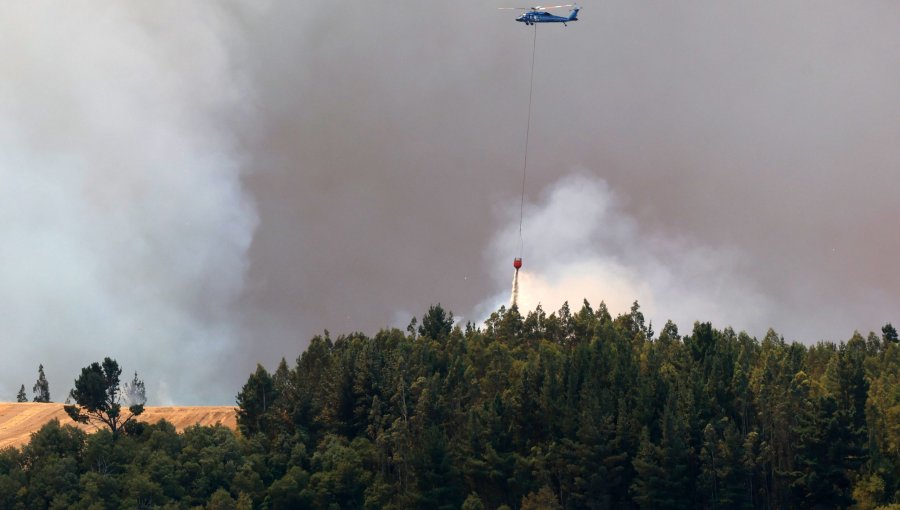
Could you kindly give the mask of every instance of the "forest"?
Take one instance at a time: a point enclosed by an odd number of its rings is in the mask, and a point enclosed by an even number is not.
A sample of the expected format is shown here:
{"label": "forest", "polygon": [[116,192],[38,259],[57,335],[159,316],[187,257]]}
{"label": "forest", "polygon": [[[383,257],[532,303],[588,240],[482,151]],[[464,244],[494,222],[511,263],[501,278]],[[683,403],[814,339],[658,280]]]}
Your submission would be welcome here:
{"label": "forest", "polygon": [[839,508],[900,510],[900,346],[896,329],[887,323],[879,333],[855,334],[844,342],[790,343],[770,329],[762,339],[699,322],[685,335],[670,321],[656,333],[635,302],[630,311],[613,318],[603,303],[594,308],[587,301],[574,313],[567,304],[549,315],[540,308],[523,315],[515,308],[501,308],[482,324],[456,324],[453,314],[436,304],[405,330],[384,329],[372,337],[357,333],[332,338],[328,332],[314,338],[291,366],[285,359],[271,371],[259,365],[236,395],[238,430],[196,426],[179,433],[170,424],[130,422],[119,436],[105,430],[88,435],[66,423],[52,422],[33,435],[29,445],[0,451],[0,508],[321,509],[812,509]]}

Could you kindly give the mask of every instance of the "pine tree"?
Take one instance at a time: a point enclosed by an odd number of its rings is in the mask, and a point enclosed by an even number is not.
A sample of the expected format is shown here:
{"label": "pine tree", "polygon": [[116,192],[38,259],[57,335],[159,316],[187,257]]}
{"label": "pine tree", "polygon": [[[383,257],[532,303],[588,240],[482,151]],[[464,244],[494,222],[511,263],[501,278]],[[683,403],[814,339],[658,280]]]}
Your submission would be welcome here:
{"label": "pine tree", "polygon": [[34,395],[33,402],[49,403],[50,401],[49,385],[44,373],[43,366],[41,363],[38,372],[38,378],[33,387],[33,393]]}
{"label": "pine tree", "polygon": [[831,396],[821,397],[810,403],[801,415],[796,431],[798,438],[796,459],[797,465],[792,477],[791,487],[795,504],[800,508],[847,508],[853,501],[851,494],[851,481],[848,475],[859,468],[860,450],[858,446],[861,438],[852,425],[852,412],[840,409],[837,400]]}
{"label": "pine tree", "polygon": [[746,482],[748,474],[741,460],[744,456],[740,435],[735,425],[727,418],[720,421],[721,433],[713,423],[707,424],[703,431],[703,441],[700,453],[700,471],[698,496],[705,498],[710,509],[732,509],[753,507],[746,497]]}
{"label": "pine tree", "polygon": [[887,323],[882,327],[883,341],[887,344],[898,344],[898,333],[895,327],[891,323]]}
{"label": "pine tree", "polygon": [[257,364],[256,372],[252,374],[237,396],[237,403],[239,407],[237,414],[237,424],[242,433],[248,436],[260,432],[268,432],[270,419],[268,414],[275,401],[276,394],[272,377],[261,364]]}
{"label": "pine tree", "polygon": [[143,405],[146,401],[146,391],[145,384],[138,376],[137,372],[135,371],[132,381],[124,383],[123,388],[123,401],[127,406],[136,405]]}
{"label": "pine tree", "polygon": [[460,477],[452,461],[445,432],[436,427],[432,426],[423,433],[421,444],[422,453],[418,456],[417,468],[418,476],[417,480],[420,503],[420,507],[438,510],[450,510],[459,508],[462,503],[461,496],[464,492]]}
{"label": "pine tree", "polygon": [[20,386],[20,389],[17,394],[17,402],[22,403],[22,402],[26,402],[28,401],[27,396],[25,392],[25,389],[24,384]]}
{"label": "pine tree", "polygon": [[430,307],[426,315],[423,315],[421,325],[418,329],[419,335],[428,337],[432,339],[439,340],[445,339],[451,332],[454,320],[453,313],[445,311],[440,304]]}
{"label": "pine tree", "polygon": [[645,428],[642,434],[640,446],[633,464],[636,474],[635,480],[631,487],[632,498],[642,508],[648,509],[665,507],[663,503],[669,490],[666,481],[667,477],[664,465],[664,452],[662,448],[654,444],[650,439],[647,429]]}

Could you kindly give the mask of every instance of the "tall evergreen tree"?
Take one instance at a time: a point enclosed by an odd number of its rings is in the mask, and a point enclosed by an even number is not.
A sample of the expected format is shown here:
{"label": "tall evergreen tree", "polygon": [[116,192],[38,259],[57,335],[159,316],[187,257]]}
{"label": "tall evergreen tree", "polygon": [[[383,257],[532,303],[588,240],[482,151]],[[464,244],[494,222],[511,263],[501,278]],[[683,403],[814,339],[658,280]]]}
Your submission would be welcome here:
{"label": "tall evergreen tree", "polygon": [[261,432],[269,432],[270,417],[268,413],[275,403],[276,393],[272,377],[262,365],[258,364],[255,373],[251,375],[247,382],[237,396],[238,409],[237,414],[237,424],[243,434],[250,435]]}
{"label": "tall evergreen tree", "polygon": [[433,339],[438,340],[446,338],[452,329],[453,323],[453,314],[444,310],[439,304],[430,307],[428,311],[422,318],[422,322],[418,329],[419,334]]}
{"label": "tall evergreen tree", "polygon": [[898,344],[898,333],[895,327],[891,323],[887,323],[882,327],[883,341],[887,344]]}
{"label": "tall evergreen tree", "polygon": [[26,402],[28,401],[27,396],[25,390],[24,384],[22,384],[17,394],[17,400],[15,400],[19,403]]}
{"label": "tall evergreen tree", "polygon": [[44,373],[43,366],[41,363],[38,372],[38,378],[33,387],[33,402],[49,403],[50,401],[49,385]]}
{"label": "tall evergreen tree", "polygon": [[799,441],[796,458],[796,470],[791,473],[792,482],[791,487],[796,505],[801,509],[830,508],[847,508],[852,502],[850,474],[860,467],[860,438],[852,425],[852,411],[840,409],[835,398],[828,396],[818,398],[809,404],[801,415],[796,431]]}

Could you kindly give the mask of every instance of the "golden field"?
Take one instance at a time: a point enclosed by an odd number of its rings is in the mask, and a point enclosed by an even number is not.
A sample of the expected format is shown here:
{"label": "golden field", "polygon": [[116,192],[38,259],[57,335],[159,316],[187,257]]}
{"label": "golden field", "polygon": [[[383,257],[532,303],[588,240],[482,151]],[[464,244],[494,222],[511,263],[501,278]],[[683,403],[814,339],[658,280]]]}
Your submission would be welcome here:
{"label": "golden field", "polygon": [[[0,448],[11,446],[20,446],[28,442],[31,434],[53,419],[59,419],[60,423],[76,425],[66,414],[61,403],[0,403]],[[154,423],[164,419],[171,423],[180,431],[193,425],[212,425],[219,423],[232,429],[236,428],[235,406],[179,406],[153,407],[147,406],[139,421]],[[77,425],[88,432],[96,430],[95,425]]]}

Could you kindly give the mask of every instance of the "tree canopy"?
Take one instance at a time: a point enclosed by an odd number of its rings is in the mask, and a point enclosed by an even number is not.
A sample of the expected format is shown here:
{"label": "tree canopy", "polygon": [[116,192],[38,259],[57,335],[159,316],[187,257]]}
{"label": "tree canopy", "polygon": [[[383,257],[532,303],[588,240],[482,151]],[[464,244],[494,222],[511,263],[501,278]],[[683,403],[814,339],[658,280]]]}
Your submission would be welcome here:
{"label": "tree canopy", "polygon": [[[482,325],[454,325],[451,313],[433,307],[405,331],[388,329],[371,336],[358,333],[332,338],[328,333],[314,338],[293,364],[283,359],[272,372],[259,364],[238,393],[238,433],[221,427],[191,427],[180,435],[167,423],[126,427],[117,436],[109,426],[92,435],[54,421],[39,431],[23,449],[0,451],[0,508],[55,508],[430,509],[772,509],[852,508],[862,510],[888,509],[900,506],[900,348],[889,328],[864,336],[858,333],[843,342],[789,343],[772,329],[760,338],[699,322],[685,335],[669,321],[655,334],[637,306],[614,318],[604,306],[584,303],[577,310],[565,305],[554,313],[501,308]],[[118,388],[119,367],[105,361],[85,368],[74,391],[98,409],[107,404],[99,389]]]}
{"label": "tree canopy", "polygon": [[[115,360],[105,357],[102,363],[95,362],[81,370],[81,374],[75,381],[75,386],[70,393],[70,398],[77,404],[64,406],[65,411],[74,421],[81,423],[96,422],[108,427],[114,438],[118,437],[120,430],[134,418],[142,413],[146,402],[144,383],[139,379],[136,372],[131,384],[120,385],[121,370]],[[122,404],[127,404],[128,414],[122,415]]]}

